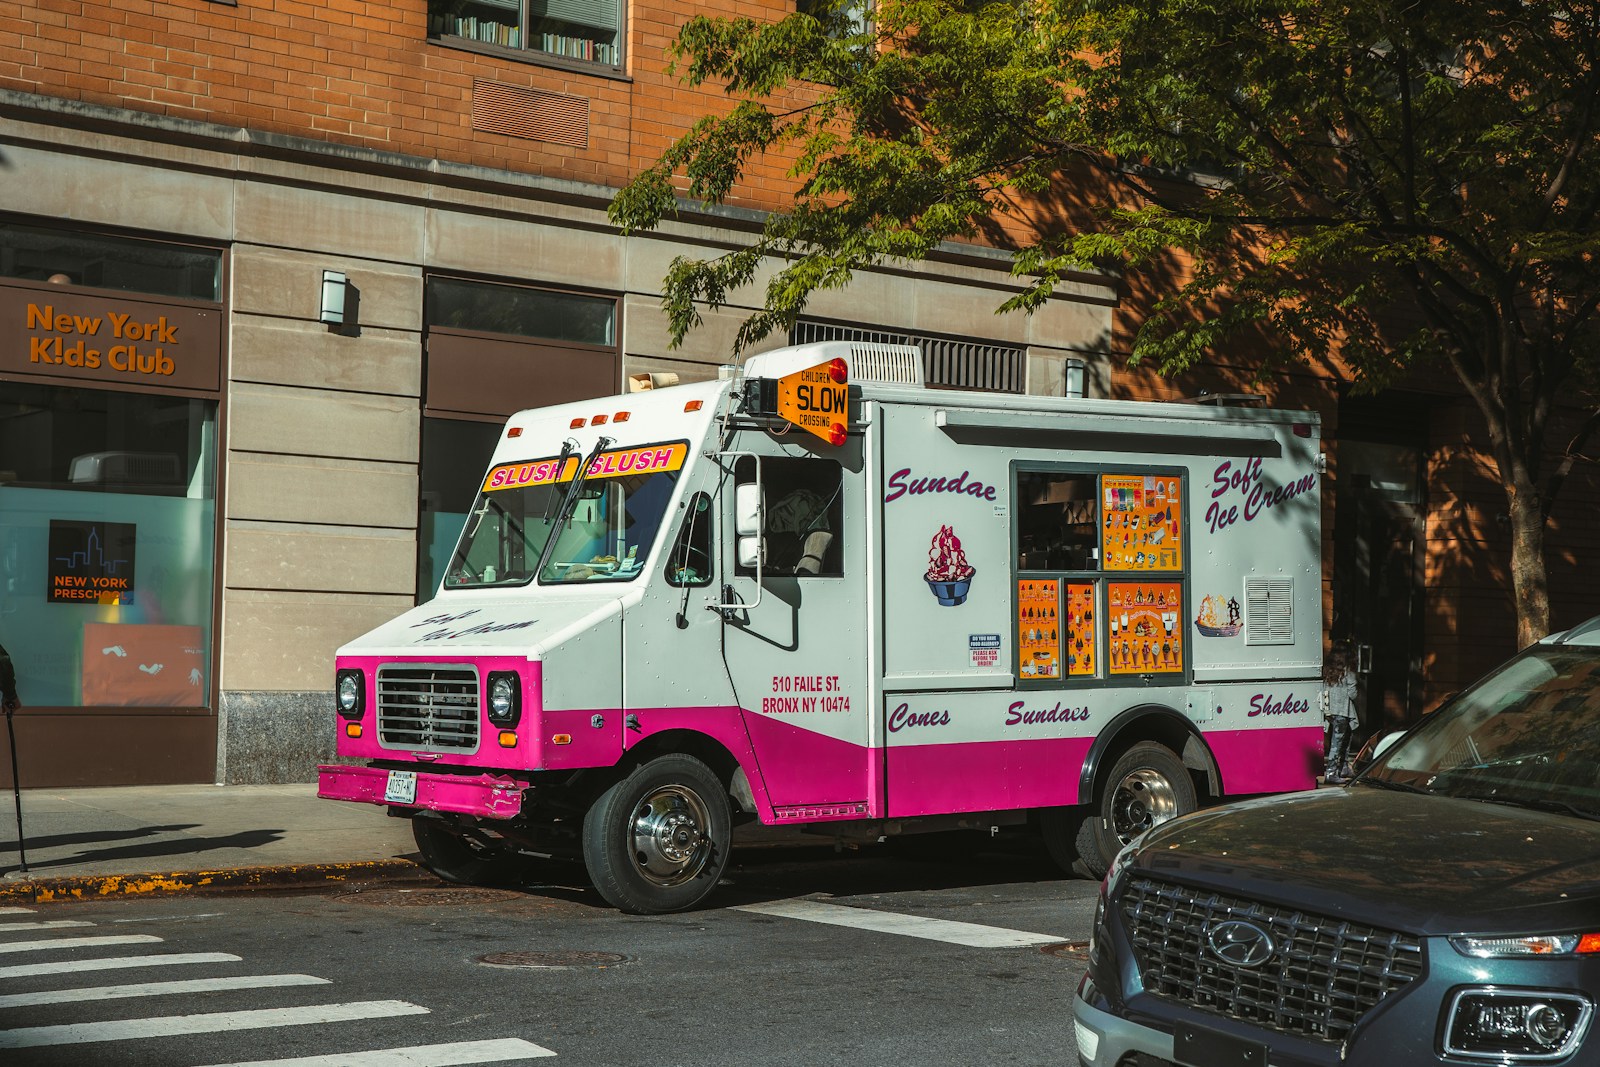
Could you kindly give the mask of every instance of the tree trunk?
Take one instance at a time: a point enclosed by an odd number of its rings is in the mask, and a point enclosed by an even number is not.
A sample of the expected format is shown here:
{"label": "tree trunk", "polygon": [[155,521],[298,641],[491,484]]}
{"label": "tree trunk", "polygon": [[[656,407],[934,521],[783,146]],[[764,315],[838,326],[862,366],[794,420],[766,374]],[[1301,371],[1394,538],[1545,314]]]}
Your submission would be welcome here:
{"label": "tree trunk", "polygon": [[1544,551],[1545,522],[1540,495],[1527,479],[1519,477],[1506,480],[1511,536],[1511,575],[1517,627],[1518,648],[1524,648],[1550,633],[1550,613],[1548,579]]}

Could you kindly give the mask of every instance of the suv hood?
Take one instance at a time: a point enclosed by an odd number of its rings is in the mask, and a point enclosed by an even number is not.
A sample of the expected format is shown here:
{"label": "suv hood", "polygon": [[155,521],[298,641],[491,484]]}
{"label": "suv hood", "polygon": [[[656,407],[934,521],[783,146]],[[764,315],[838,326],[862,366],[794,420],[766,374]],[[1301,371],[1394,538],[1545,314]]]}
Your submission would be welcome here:
{"label": "suv hood", "polygon": [[550,649],[622,610],[622,601],[614,595],[603,598],[552,598],[535,602],[502,598],[475,600],[435,600],[416,607],[341,647],[338,656],[409,655],[447,652],[452,655],[525,655],[538,660]]}
{"label": "suv hood", "polygon": [[1227,805],[1164,824],[1144,837],[1132,869],[1241,896],[1427,935],[1460,933],[1519,934],[1600,929],[1600,822],[1497,804],[1397,792],[1358,785]]}

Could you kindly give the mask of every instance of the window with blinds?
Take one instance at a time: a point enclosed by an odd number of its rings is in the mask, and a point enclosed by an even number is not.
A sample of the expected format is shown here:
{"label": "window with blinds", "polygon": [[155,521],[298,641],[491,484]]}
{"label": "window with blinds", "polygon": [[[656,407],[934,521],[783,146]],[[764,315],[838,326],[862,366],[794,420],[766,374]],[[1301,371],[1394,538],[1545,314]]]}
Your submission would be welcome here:
{"label": "window with blinds", "polygon": [[623,14],[621,0],[429,0],[430,35],[441,40],[456,39],[517,51],[538,58],[549,58],[615,68],[622,66]]}

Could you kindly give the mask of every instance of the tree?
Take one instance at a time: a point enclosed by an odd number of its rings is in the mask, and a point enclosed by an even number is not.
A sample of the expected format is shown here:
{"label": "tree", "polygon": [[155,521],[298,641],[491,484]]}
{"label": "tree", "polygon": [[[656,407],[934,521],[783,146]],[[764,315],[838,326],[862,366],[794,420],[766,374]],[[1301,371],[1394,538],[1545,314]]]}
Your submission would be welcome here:
{"label": "tree", "polygon": [[[719,305],[775,260],[762,308],[743,324],[740,346],[795,320],[815,290],[847,284],[853,271],[894,259],[919,260],[947,241],[983,241],[1011,249],[1020,290],[1002,309],[1034,308],[1069,272],[1092,268],[1137,272],[1179,256],[1186,270],[1139,321],[1129,356],[1169,374],[1193,365],[1244,329],[1271,339],[1261,372],[1299,359],[1337,357],[1361,388],[1377,389],[1415,368],[1449,368],[1483,416],[1506,496],[1518,638],[1525,645],[1550,629],[1544,531],[1558,488],[1600,421],[1595,401],[1600,280],[1595,221],[1600,202],[1600,13],[1594,0],[1455,0],[1451,3],[1287,0],[879,0],[869,25],[851,21],[847,5],[769,22],[696,16],[682,27],[672,51],[688,84],[721,82],[734,102],[727,112],[698,122],[615,197],[611,216],[626,231],[650,228],[688,199],[723,202],[764,155],[788,160],[797,191],[749,245],[715,258],[675,260],[664,286],[675,339],[698,323],[697,304]],[[1558,404],[1578,404],[1586,417],[1563,455],[1546,442]],[[1092,191],[1094,214],[1053,209],[1064,187]]]}

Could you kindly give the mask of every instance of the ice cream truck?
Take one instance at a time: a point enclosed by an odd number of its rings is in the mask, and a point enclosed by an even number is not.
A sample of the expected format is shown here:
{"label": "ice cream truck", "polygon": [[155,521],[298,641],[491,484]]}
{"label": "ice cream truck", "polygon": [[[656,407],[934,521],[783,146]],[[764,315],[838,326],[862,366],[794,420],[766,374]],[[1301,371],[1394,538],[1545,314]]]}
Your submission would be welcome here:
{"label": "ice cream truck", "polygon": [[436,597],[338,649],[335,680],[339,764],[320,767],[320,796],[381,806],[411,820],[424,863],[451,881],[499,879],[542,857],[581,858],[602,897],[627,912],[661,914],[698,905],[720,880],[736,824],[798,827],[847,844],[953,827],[1037,829],[1058,863],[1094,876],[1143,829],[1221,798],[1312,787],[1322,755],[1319,423],[1315,414],[1236,407],[1028,396],[928,388],[916,347],[826,341],[759,354],[710,381],[519,412],[507,422]]}

